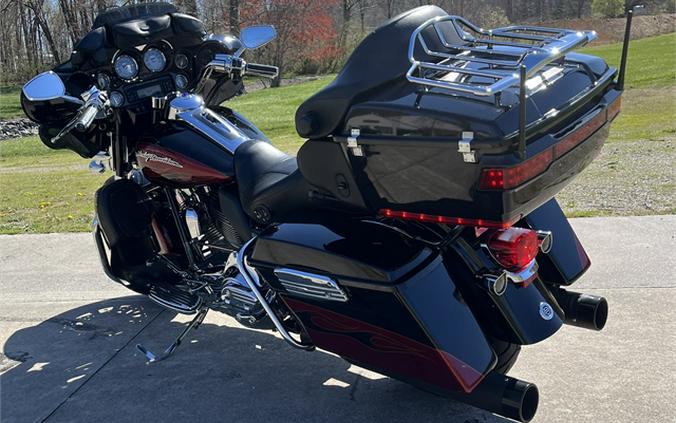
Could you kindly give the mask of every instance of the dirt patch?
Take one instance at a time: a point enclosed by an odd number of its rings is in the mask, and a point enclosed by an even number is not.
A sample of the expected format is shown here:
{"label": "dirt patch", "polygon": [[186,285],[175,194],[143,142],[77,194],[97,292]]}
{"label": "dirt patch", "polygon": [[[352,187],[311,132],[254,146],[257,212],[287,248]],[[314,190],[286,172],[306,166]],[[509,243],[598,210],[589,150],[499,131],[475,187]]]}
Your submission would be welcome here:
{"label": "dirt patch", "polygon": [[[536,23],[539,25],[560,28],[566,28],[580,30],[596,30],[600,38],[594,44],[621,42],[624,36],[625,18],[585,18],[587,19],[565,20],[549,21]],[[632,25],[632,31],[631,38],[636,39],[660,35],[676,31],[676,14],[661,14],[657,15],[639,15],[634,17]]]}

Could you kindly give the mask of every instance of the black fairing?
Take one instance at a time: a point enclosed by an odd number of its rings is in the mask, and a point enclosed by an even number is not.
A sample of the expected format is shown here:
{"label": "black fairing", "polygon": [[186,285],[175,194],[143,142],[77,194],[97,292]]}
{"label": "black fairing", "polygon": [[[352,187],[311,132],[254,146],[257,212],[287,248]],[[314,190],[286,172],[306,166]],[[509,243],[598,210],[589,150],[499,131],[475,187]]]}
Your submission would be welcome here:
{"label": "black fairing", "polygon": [[366,37],[362,43],[355,49],[341,71],[332,83],[311,97],[300,106],[296,113],[296,130],[301,137],[320,138],[331,134],[340,124],[351,104],[374,89],[404,76],[410,65],[407,56],[407,47],[411,33],[419,26],[429,19],[447,14],[438,6],[423,6],[406,12],[391,19]]}

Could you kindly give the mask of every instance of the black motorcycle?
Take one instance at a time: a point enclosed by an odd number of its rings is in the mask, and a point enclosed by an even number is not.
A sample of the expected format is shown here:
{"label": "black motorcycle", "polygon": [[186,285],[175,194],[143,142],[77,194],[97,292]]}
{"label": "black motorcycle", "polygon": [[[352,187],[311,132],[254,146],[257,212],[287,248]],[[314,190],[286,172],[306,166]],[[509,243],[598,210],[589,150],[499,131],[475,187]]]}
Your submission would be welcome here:
{"label": "black motorcycle", "polygon": [[[139,346],[150,362],[166,359],[210,309],[228,314],[247,327],[274,328],[293,348],[328,350],[355,364],[519,421],[529,421],[537,411],[538,391],[536,385],[506,376],[523,346],[536,343],[553,335],[564,323],[601,331],[609,309],[605,298],[565,290],[587,270],[591,262],[553,197],[597,156],[608,134],[609,125],[619,113],[628,45],[627,35],[619,72],[599,58],[572,52],[597,37],[593,32],[522,26],[486,30],[433,6],[419,7],[392,19],[363,39],[333,82],[303,103],[296,113],[296,130],[306,141],[295,158],[280,151],[248,120],[221,103],[242,93],[247,76],[276,78],[278,68],[246,62],[242,54],[272,41],[277,34],[272,26],[245,27],[239,36],[208,36],[201,22],[167,4],[153,3],[116,8],[97,17],[92,30],[75,47],[69,61],[29,81],[22,90],[22,105],[27,116],[40,124],[40,139],[51,148],[66,148],[93,160],[89,167],[97,173],[110,167],[115,174],[97,191],[94,237],[107,276],[175,312],[196,315],[182,334],[159,356]],[[628,10],[627,34],[633,12]]]}

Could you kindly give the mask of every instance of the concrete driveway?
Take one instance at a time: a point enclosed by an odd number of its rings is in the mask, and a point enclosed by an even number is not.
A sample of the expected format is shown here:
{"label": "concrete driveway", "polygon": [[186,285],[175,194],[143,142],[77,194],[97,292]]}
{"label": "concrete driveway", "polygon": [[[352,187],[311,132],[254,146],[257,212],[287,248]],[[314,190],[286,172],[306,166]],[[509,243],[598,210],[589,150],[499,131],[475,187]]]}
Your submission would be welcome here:
{"label": "concrete driveway", "polygon": [[[426,394],[405,384],[352,366],[334,355],[321,351],[310,353],[293,350],[271,332],[246,330],[228,318],[211,312],[205,323],[170,360],[148,366],[134,347],[137,342],[159,351],[180,331],[186,319],[164,310],[105,279],[99,267],[91,238],[87,234],[49,235],[0,237],[0,339],[2,345],[0,387],[0,420],[4,423],[16,422],[177,421],[224,422],[504,422],[500,417],[452,401]],[[607,296],[611,307],[608,326],[600,334],[568,326],[543,343],[525,348],[511,375],[539,384],[541,398],[537,422],[676,422],[676,279],[674,275],[676,216],[576,219],[573,223],[594,264],[574,290]]]}

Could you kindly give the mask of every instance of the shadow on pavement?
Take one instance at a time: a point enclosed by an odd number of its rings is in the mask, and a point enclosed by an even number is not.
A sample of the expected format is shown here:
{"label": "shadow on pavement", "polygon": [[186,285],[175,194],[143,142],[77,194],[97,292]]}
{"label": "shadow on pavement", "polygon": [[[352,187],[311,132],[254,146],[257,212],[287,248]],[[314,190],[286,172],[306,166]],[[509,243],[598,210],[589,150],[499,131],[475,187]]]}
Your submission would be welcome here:
{"label": "shadow on pavement", "polygon": [[228,326],[232,322],[212,311],[198,331],[193,331],[174,355],[165,361],[148,365],[134,346],[140,342],[152,350],[161,351],[185,325],[184,319],[176,322],[174,313],[159,308],[141,296],[114,299],[86,305],[66,312],[13,334],[4,345],[1,368],[0,414],[3,422],[62,421],[74,422],[109,421],[162,421],[295,422],[340,421],[372,422],[376,421],[498,423],[506,420],[466,405],[425,393],[403,383],[358,369],[337,356],[321,351],[311,353],[295,350],[270,333]]}

